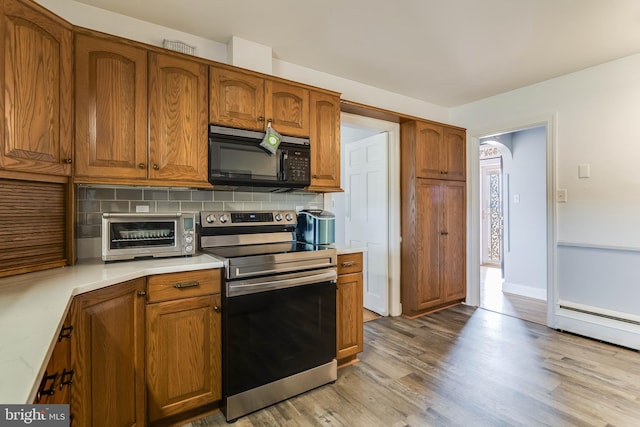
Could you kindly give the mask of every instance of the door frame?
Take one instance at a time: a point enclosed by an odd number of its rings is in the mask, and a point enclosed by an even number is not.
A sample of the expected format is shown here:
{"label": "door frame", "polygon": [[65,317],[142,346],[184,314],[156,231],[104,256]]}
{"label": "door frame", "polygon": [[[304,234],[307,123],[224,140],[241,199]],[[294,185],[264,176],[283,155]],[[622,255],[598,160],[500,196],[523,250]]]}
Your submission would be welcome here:
{"label": "door frame", "polygon": [[550,113],[542,115],[526,118],[516,121],[489,126],[485,128],[468,130],[467,149],[467,177],[471,177],[467,182],[468,197],[467,204],[467,294],[466,303],[473,306],[480,306],[480,214],[479,151],[480,139],[488,136],[514,132],[541,126],[546,126],[546,174],[547,230],[547,326],[555,328],[557,323],[556,314],[558,307],[557,268],[557,206],[555,202],[556,176],[556,165],[557,113]]}
{"label": "door frame", "polygon": [[[400,269],[401,225],[400,220],[401,216],[400,205],[400,124],[350,113],[341,112],[339,121],[350,125],[378,129],[382,132],[388,132],[388,222],[388,248],[389,252],[388,267],[388,312],[390,316],[400,316],[402,312],[400,293]],[[330,209],[331,195],[326,193],[324,201],[325,209]]]}

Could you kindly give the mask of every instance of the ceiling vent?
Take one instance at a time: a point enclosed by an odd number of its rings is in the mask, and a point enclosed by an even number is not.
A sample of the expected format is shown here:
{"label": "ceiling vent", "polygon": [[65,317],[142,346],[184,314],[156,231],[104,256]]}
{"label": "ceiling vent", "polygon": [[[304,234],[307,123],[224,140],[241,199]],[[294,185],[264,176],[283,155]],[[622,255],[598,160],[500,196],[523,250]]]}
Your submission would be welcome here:
{"label": "ceiling vent", "polygon": [[195,54],[195,46],[192,46],[181,41],[175,41],[164,39],[163,42],[163,48],[186,54],[193,55]]}

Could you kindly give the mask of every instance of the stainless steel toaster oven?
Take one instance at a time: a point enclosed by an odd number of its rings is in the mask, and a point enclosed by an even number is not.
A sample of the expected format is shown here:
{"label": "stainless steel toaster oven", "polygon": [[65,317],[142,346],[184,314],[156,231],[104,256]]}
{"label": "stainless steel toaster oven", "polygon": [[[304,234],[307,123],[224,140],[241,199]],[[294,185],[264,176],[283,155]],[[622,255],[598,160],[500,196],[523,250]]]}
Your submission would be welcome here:
{"label": "stainless steel toaster oven", "polygon": [[103,213],[102,220],[102,259],[106,261],[129,260],[136,259],[194,255],[196,251],[196,221],[197,213],[176,212],[178,213]]}

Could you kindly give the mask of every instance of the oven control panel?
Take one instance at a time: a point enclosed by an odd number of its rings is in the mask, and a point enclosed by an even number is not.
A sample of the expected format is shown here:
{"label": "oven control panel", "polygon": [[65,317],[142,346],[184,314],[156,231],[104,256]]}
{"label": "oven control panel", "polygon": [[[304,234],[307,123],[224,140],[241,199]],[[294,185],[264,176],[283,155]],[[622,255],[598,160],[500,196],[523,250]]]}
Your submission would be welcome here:
{"label": "oven control panel", "polygon": [[237,211],[201,211],[201,225],[203,228],[212,227],[249,226],[266,225],[297,225],[297,219],[295,211],[259,211],[255,212]]}

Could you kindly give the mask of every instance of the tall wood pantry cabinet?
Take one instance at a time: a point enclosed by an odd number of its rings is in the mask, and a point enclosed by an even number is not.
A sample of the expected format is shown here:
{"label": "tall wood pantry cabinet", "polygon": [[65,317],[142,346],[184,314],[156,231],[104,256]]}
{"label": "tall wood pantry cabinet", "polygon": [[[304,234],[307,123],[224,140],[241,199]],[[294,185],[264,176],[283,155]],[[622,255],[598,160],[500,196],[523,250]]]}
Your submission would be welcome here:
{"label": "tall wood pantry cabinet", "polygon": [[466,296],[466,235],[465,130],[427,122],[409,121],[401,124],[401,195],[402,199],[401,294],[403,313],[408,316],[416,316],[461,302]]}

